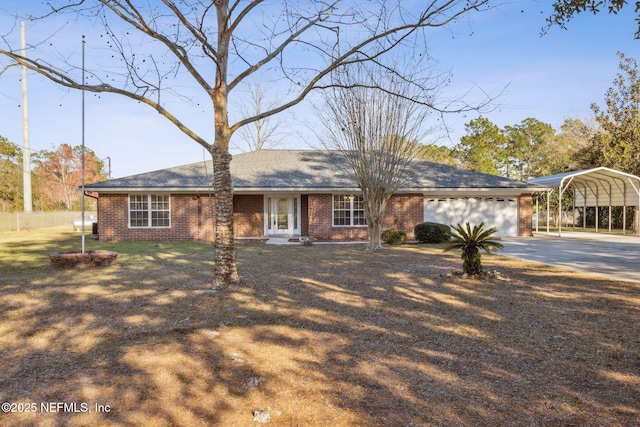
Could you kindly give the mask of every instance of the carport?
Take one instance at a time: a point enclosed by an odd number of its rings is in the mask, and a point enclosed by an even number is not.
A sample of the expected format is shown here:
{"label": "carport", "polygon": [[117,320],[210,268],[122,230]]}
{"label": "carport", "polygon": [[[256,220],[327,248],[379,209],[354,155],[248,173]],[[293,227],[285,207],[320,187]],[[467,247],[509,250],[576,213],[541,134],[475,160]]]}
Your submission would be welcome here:
{"label": "carport", "polygon": [[[609,232],[611,232],[611,207],[616,206],[623,206],[623,224],[626,224],[626,207],[635,207],[636,213],[634,221],[636,233],[640,228],[640,177],[623,172],[603,167],[591,169],[569,172],[532,179],[528,182],[550,188],[548,195],[557,189],[559,193],[559,203],[558,210],[560,219],[562,214],[562,195],[570,188],[573,192],[573,208],[581,207],[585,208],[585,213],[587,207],[596,207],[596,232],[599,232],[598,216],[598,207],[608,207],[609,221]],[[549,232],[549,218],[550,206],[549,197],[547,197],[547,232]],[[562,221],[558,221],[559,227],[558,235],[562,236]],[[586,214],[583,214],[583,228],[586,228]],[[623,226],[623,234],[626,234],[626,228]]]}

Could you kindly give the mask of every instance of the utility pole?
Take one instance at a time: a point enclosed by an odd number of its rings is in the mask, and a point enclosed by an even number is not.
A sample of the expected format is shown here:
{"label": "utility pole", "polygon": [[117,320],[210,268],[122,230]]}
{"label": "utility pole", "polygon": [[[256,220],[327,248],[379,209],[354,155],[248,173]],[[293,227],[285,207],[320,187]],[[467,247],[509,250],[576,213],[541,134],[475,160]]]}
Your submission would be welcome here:
{"label": "utility pole", "polygon": [[[83,87],[81,94],[81,108],[82,112],[81,117],[81,135],[82,149],[81,156],[82,154],[81,165],[81,207],[82,213],[81,246],[81,253],[85,254],[85,91]],[[82,85],[84,88],[85,82],[85,35],[82,35]]]}
{"label": "utility pole", "polygon": [[111,172],[111,159],[110,157],[106,157],[106,159],[108,162],[108,179],[110,180],[112,175]]}
{"label": "utility pole", "polygon": [[[27,68],[23,64],[22,69],[22,102],[23,124],[23,201],[24,213],[28,214],[32,212],[32,195],[31,172],[31,160],[29,144],[28,111],[27,80]],[[21,53],[23,57],[26,57],[26,45],[25,26],[24,22],[21,22]]]}

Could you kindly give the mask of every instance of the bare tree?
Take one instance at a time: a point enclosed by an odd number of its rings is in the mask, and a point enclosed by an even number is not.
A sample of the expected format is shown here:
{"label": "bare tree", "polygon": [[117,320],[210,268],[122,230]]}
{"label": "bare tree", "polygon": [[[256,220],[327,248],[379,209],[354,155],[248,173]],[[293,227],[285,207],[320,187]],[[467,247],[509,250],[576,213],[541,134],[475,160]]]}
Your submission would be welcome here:
{"label": "bare tree", "polygon": [[[150,106],[211,153],[214,165],[214,190],[216,197],[215,269],[214,284],[219,286],[238,283],[233,233],[233,192],[230,171],[231,156],[229,150],[231,136],[241,127],[284,111],[298,104],[313,90],[332,85],[327,76],[336,68],[359,62],[382,63],[385,53],[406,46],[426,50],[427,29],[441,27],[473,11],[487,9],[489,0],[434,0],[427,2],[401,2],[397,0],[381,0],[374,2],[356,2],[344,0],[267,2],[259,0],[162,0],[153,2],[138,0],[50,0],[42,2],[26,2],[21,9],[42,4],[49,9],[46,13],[34,14],[34,18],[55,21],[62,14],[69,13],[76,22],[102,22],[110,41],[111,56],[102,51],[101,58],[105,61],[87,70],[89,78],[82,82],[80,67],[69,60],[74,56],[65,43],[52,47],[50,40],[22,56],[6,36],[0,53],[9,63],[24,66],[66,87],[88,91],[118,94]],[[279,104],[261,113],[244,117],[232,123],[228,113],[229,103],[237,102],[236,88],[265,79],[266,74],[287,87],[281,92],[286,95]],[[180,116],[175,100],[184,101],[180,93],[186,82],[192,82],[211,102],[214,135],[200,135],[188,126],[189,113]]]}
{"label": "bare tree", "polygon": [[405,183],[411,162],[420,151],[417,141],[422,137],[423,126],[429,113],[425,100],[424,88],[415,80],[406,78],[389,69],[375,69],[373,74],[371,69],[361,66],[346,70],[337,70],[334,74],[335,87],[326,99],[327,111],[325,121],[328,137],[326,145],[341,152],[358,186],[362,191],[369,237],[368,250],[376,250],[382,247],[381,237],[384,213],[389,200]]}
{"label": "bare tree", "polygon": [[[265,149],[273,148],[283,141],[284,135],[281,130],[283,127],[283,120],[280,119],[272,121],[274,117],[268,116],[240,128],[234,136],[242,142],[233,143],[234,147],[243,151],[257,151]],[[259,83],[250,86],[250,102],[242,105],[241,110],[241,114],[246,117],[253,115],[259,115],[268,110],[277,106],[277,101],[267,102],[267,96],[261,85]]]}

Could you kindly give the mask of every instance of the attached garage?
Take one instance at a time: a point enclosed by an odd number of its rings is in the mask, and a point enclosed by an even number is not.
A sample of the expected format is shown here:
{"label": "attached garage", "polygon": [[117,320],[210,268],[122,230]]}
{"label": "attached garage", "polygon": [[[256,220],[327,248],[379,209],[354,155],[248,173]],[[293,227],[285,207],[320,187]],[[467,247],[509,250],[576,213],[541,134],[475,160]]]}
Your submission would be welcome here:
{"label": "attached garage", "polygon": [[426,196],[424,209],[426,221],[452,225],[468,222],[475,225],[484,222],[487,227],[496,227],[499,232],[495,233],[500,236],[518,236],[518,196],[494,196],[490,197],[484,196],[444,197],[432,197]]}

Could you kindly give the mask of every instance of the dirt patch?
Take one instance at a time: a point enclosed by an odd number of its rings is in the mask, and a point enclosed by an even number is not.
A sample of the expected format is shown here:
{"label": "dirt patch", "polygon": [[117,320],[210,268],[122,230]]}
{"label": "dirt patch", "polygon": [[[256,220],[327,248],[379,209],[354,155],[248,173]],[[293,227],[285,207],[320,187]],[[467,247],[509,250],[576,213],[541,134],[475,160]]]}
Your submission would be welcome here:
{"label": "dirt patch", "polygon": [[[0,278],[0,399],[4,402],[69,402],[89,405],[89,412],[0,413],[0,425],[113,425],[338,426],[556,426],[631,426],[640,423],[640,286],[562,270],[499,256],[482,256],[485,269],[499,274],[476,279],[447,274],[460,268],[459,256],[443,253],[437,245],[414,245],[365,254],[361,246],[340,245],[286,246],[242,244],[237,248],[242,285],[226,291],[211,291],[211,246],[168,242],[160,247],[140,244],[138,252],[119,246],[123,259],[114,267],[98,270],[31,269]],[[96,404],[110,407],[108,412],[95,410]]]}
{"label": "dirt patch", "polygon": [[52,266],[56,267],[65,268],[100,267],[106,267],[115,264],[119,253],[111,251],[97,250],[86,251],[74,250],[76,251],[56,252],[49,253],[49,258]]}

